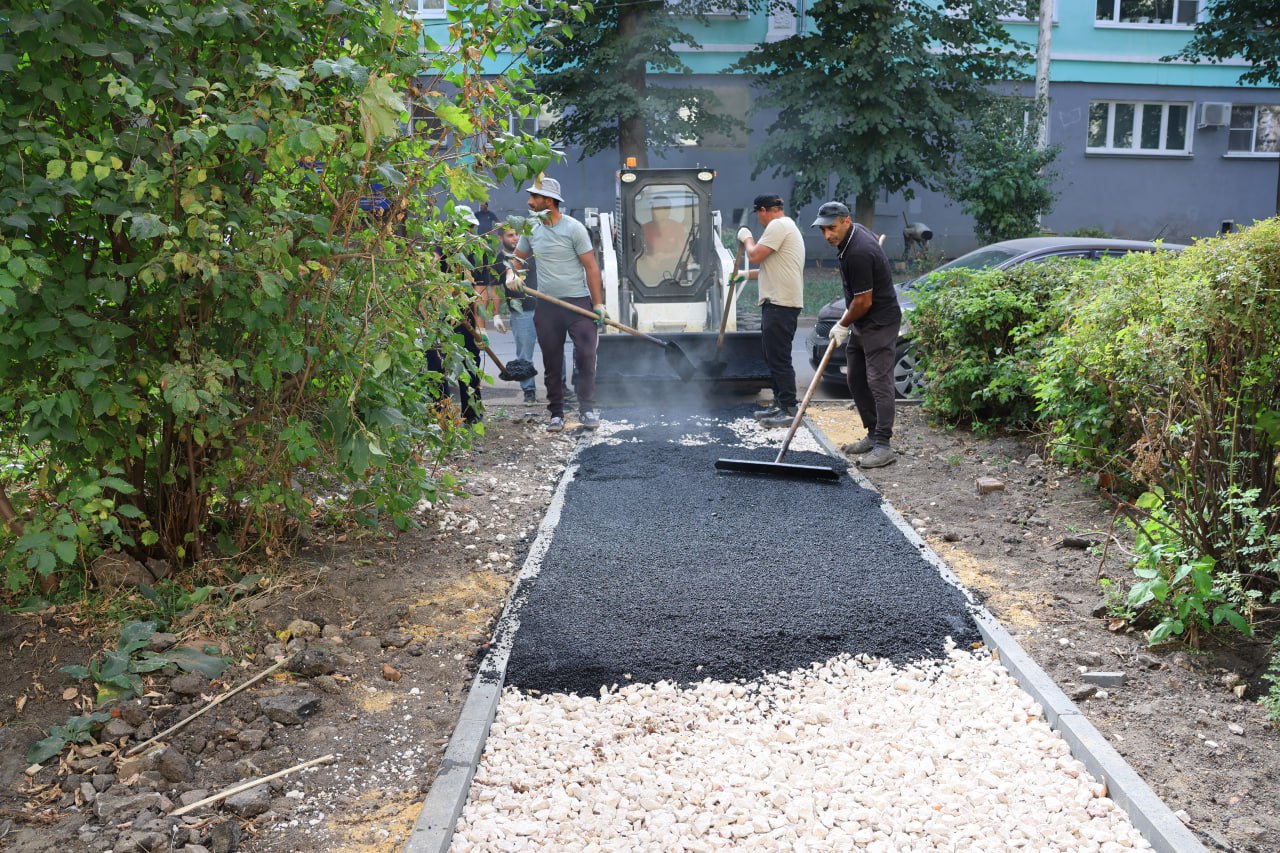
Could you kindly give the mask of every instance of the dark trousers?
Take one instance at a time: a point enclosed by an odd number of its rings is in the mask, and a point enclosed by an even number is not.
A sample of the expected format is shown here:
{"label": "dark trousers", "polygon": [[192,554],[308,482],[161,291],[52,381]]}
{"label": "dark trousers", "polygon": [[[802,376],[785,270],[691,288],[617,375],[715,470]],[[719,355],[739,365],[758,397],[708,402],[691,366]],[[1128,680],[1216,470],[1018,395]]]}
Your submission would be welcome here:
{"label": "dark trousers", "polygon": [[893,381],[896,342],[899,335],[899,322],[888,326],[867,329],[859,333],[855,326],[848,340],[846,352],[847,368],[847,384],[864,426],[876,445],[889,445],[895,420],[895,391]]}
{"label": "dark trousers", "polygon": [[[473,424],[480,421],[482,412],[481,397],[481,384],[479,367],[481,351],[475,338],[467,328],[460,324],[454,327],[453,332],[462,337],[467,352],[471,354],[473,363],[467,366],[467,371],[459,378],[458,387],[461,412],[467,423]],[[428,370],[447,376],[441,351],[435,347],[426,352],[426,365]],[[443,396],[451,393],[447,380],[442,391]]]}
{"label": "dark trousers", "polygon": [[785,409],[795,408],[797,402],[795,371],[792,359],[792,346],[801,309],[781,306],[766,302],[761,307],[761,325],[763,356],[771,372],[774,404]]}
{"label": "dark trousers", "polygon": [[[597,327],[593,320],[553,304],[541,303],[534,314],[534,322],[539,346],[542,352],[549,413],[554,417],[564,417],[565,366],[564,355],[566,332],[573,343],[574,363],[577,371],[576,390],[580,412],[594,410],[597,343]],[[590,296],[563,300],[591,311],[592,306]]]}

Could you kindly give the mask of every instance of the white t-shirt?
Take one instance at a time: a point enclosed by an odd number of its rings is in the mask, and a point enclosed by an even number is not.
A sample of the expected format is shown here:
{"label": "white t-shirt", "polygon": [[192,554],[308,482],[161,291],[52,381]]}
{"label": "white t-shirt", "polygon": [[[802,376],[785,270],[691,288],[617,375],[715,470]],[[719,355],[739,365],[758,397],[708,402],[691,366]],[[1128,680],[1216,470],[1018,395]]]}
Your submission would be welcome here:
{"label": "white t-shirt", "polygon": [[780,306],[796,308],[803,308],[803,269],[805,261],[805,249],[802,235],[797,225],[790,217],[783,216],[768,222],[758,244],[768,247],[773,251],[761,262],[758,277],[760,303],[767,301]]}

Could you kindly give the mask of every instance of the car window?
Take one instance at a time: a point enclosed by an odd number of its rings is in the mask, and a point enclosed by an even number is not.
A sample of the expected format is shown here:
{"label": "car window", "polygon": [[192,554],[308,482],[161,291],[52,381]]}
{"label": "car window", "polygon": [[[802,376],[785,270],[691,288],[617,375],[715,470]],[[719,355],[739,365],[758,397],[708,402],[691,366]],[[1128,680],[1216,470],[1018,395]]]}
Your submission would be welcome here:
{"label": "car window", "polygon": [[1017,256],[1018,252],[988,246],[972,251],[936,268],[933,272],[937,272],[955,268],[984,269],[998,266]]}
{"label": "car window", "polygon": [[1112,248],[1108,249],[1103,249],[1098,252],[1098,257],[1120,257],[1135,252],[1148,252],[1151,250],[1145,249],[1133,249]]}
{"label": "car window", "polygon": [[1095,255],[1093,250],[1073,250],[1065,251],[1055,252],[1027,259],[1024,263],[1037,263],[1051,260],[1070,259],[1094,259]]}

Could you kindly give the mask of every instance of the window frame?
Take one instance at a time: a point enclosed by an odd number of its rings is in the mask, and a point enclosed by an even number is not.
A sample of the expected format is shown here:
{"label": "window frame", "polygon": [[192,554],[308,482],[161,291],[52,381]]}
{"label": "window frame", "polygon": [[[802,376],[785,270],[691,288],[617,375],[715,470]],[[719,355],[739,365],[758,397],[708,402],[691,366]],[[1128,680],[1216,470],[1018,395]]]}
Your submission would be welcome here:
{"label": "window frame", "polygon": [[[1029,23],[1033,24],[1038,23],[1038,14],[1033,15],[1003,14],[999,16],[999,20],[1003,22],[1014,23]],[[1056,25],[1059,23],[1059,0],[1053,0],[1053,5],[1051,17],[1052,23]],[[1030,6],[1036,0],[1028,0],[1028,11],[1030,11]]]}
{"label": "window frame", "polygon": [[440,8],[427,8],[423,4],[431,0],[410,0],[406,5],[406,12],[410,18],[418,20],[445,19],[450,7],[449,0],[439,0]]}
{"label": "window frame", "polygon": [[[1232,103],[1231,116],[1228,122],[1228,139],[1226,156],[1240,158],[1258,158],[1269,159],[1280,158],[1280,138],[1276,143],[1276,150],[1257,150],[1257,143],[1259,111],[1263,109],[1274,111],[1276,125],[1280,128],[1280,104],[1256,103]],[[1252,109],[1252,121],[1248,128],[1234,126],[1236,110],[1245,108]],[[1249,130],[1249,150],[1232,149],[1232,134]]]}
{"label": "window frame", "polygon": [[[1194,102],[1157,100],[1148,101],[1106,98],[1089,101],[1089,115],[1086,125],[1085,154],[1155,157],[1188,157],[1193,155],[1193,132]],[[1161,106],[1161,126],[1160,139],[1162,148],[1141,148],[1143,123],[1145,107]],[[1134,119],[1131,127],[1133,144],[1128,147],[1114,147],[1116,107],[1121,105],[1133,106]],[[1168,123],[1170,110],[1173,106],[1185,108],[1185,116],[1183,133],[1184,147],[1180,149],[1163,148],[1168,139],[1169,127]],[[1089,137],[1092,131],[1092,115],[1094,107],[1100,103],[1108,106],[1106,146],[1092,146]]]}
{"label": "window frame", "polygon": [[[1169,0],[1172,4],[1170,19],[1140,21],[1136,15],[1133,19],[1120,18],[1123,0],[1096,0],[1094,26],[1127,28],[1138,27],[1151,27],[1186,30],[1192,29],[1205,18],[1206,0]],[[1193,3],[1197,6],[1193,22],[1187,23],[1179,20],[1179,7],[1185,3]],[[1111,18],[1100,17],[1099,8],[1105,2],[1111,5]]]}

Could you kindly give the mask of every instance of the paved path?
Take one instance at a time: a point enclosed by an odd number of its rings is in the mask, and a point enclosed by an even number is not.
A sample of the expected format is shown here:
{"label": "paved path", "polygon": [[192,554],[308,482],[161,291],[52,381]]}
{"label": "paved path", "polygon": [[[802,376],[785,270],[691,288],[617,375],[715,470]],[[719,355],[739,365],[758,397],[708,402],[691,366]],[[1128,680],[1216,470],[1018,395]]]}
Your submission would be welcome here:
{"label": "paved path", "polygon": [[[605,426],[577,455],[539,532],[489,658],[484,661],[407,849],[411,853],[446,851],[469,791],[479,799],[465,824],[469,839],[490,838],[479,849],[518,849],[522,840],[559,838],[563,849],[595,849],[587,837],[615,839],[598,849],[703,849],[684,843],[696,834],[681,823],[662,840],[633,834],[661,820],[703,812],[704,795],[669,803],[641,798],[637,814],[602,818],[597,803],[620,797],[611,785],[639,784],[681,769],[694,771],[676,787],[715,792],[719,837],[707,849],[741,849],[730,831],[754,834],[756,849],[772,849],[768,833],[791,833],[807,849],[1012,849],[1002,838],[1025,838],[1034,850],[1125,849],[1137,838],[1127,824],[1106,826],[1111,842],[1090,841],[1119,806],[1157,851],[1192,851],[1204,849],[993,619],[968,601],[939,559],[856,472],[835,484],[715,471],[719,456],[772,460],[783,431],[762,433],[742,403],[735,409],[653,415],[611,408]],[[839,697],[829,717],[871,721],[869,731],[845,736],[852,749],[875,752],[865,770],[913,777],[914,790],[883,779],[866,791],[897,791],[872,814],[863,809],[862,768],[836,775],[853,786],[853,808],[810,827],[789,810],[834,777],[820,770],[792,792],[782,776],[768,784],[782,810],[763,825],[742,815],[738,798],[759,787],[700,772],[712,755],[732,774],[774,746],[771,733],[813,711],[804,698],[766,713],[763,738],[739,757],[730,744],[690,745],[691,752],[637,773],[636,764],[685,741],[716,709],[655,710],[666,683],[715,685],[829,664],[834,657],[863,654],[901,664],[932,660],[942,667],[948,637],[962,650],[980,639],[1016,679],[1018,697],[972,698],[978,686],[1008,678],[989,655],[984,669],[948,685],[942,669],[911,676],[945,691],[910,710],[894,711],[898,691],[918,689],[903,680]],[[940,775],[918,768],[957,758],[952,738],[979,735],[946,784],[973,805],[952,809],[938,805]],[[616,768],[586,766],[641,729],[662,739],[664,715],[683,720],[661,745],[640,739],[633,757]],[[841,465],[823,436],[801,431],[788,462]],[[640,726],[629,712],[609,725],[594,713],[628,707],[592,698],[616,685],[650,725]],[[471,784],[496,713],[495,762]],[[938,729],[915,754],[904,751],[908,738],[927,719]],[[1000,758],[994,748],[1032,742],[1031,757]],[[903,848],[889,837],[920,838],[921,830],[940,844]],[[929,827],[941,807],[948,819],[980,822]],[[1047,763],[1056,768],[1048,781],[1029,775]],[[999,823],[1010,807],[1022,815],[1013,825]],[[564,743],[551,742],[566,724],[575,726]],[[885,765],[883,751],[892,748],[902,761]],[[993,719],[992,709],[1012,707],[1012,717]],[[844,841],[822,841],[828,828],[843,834]],[[910,814],[893,816],[911,796]],[[787,754],[808,755],[799,742]],[[850,839],[877,838],[866,848]]]}
{"label": "paved path", "polygon": [[[730,428],[734,417],[750,420],[749,406],[688,423],[673,412],[666,416],[671,425],[656,424],[599,439],[579,455],[578,472],[567,493],[561,521],[525,608],[507,671],[507,683],[518,688],[596,693],[600,687],[635,681],[730,680],[801,667],[846,652],[903,661],[940,655],[947,635],[963,646],[980,639],[960,591],[948,584],[880,511],[880,496],[847,479],[826,483],[716,471],[714,461],[739,439]],[[845,466],[813,451],[789,453],[786,462]],[[773,461],[773,446],[727,454]],[[692,433],[705,443],[691,446],[679,443]],[[614,410],[613,422],[641,414]]]}

